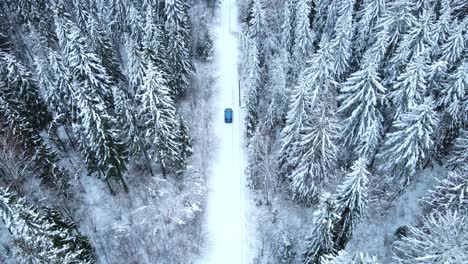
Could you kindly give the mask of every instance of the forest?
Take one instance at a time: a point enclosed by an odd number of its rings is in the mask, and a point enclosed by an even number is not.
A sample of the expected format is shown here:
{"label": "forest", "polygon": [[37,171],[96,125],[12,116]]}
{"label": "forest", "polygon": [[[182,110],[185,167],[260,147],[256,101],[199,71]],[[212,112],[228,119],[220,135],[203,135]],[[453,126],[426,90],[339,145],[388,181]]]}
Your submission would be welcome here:
{"label": "forest", "polygon": [[244,0],[241,4],[243,26],[242,65],[242,81],[246,89],[247,111],[246,120],[249,156],[248,176],[259,210],[257,214],[262,244],[258,263],[304,263],[308,264],[371,263],[468,263],[468,196],[468,155],[468,1],[459,0],[270,0]]}
{"label": "forest", "polygon": [[[254,206],[247,212],[256,230],[246,238],[255,242],[254,257],[245,263],[364,264],[437,264],[468,264],[468,0],[238,0],[229,2],[238,7],[239,32],[233,32],[239,41],[239,80],[245,119],[233,119],[243,124],[243,148],[247,152],[246,189]],[[217,11],[224,0],[0,0],[0,263],[195,263],[207,250],[209,238],[204,226],[212,164],[217,144],[213,123],[213,97],[216,92],[217,67],[214,46]]]}

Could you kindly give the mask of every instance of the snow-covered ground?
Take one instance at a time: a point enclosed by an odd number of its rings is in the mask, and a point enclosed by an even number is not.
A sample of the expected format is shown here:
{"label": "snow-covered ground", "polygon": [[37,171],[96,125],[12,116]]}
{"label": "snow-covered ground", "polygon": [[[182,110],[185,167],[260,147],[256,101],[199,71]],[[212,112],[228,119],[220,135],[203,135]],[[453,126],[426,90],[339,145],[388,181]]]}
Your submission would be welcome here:
{"label": "snow-covered ground", "polygon": [[[207,236],[207,247],[199,263],[227,264],[231,263],[235,264],[250,263],[255,249],[254,235],[252,225],[254,221],[249,221],[249,199],[245,182],[246,152],[243,141],[244,130],[243,113],[239,105],[238,74],[238,41],[234,32],[238,32],[239,28],[237,17],[237,8],[235,0],[224,0],[220,5],[217,16],[218,20],[214,33],[214,60],[217,79],[215,90],[212,100],[214,113],[212,122],[213,134],[216,138],[213,157],[209,173],[208,196],[205,229]],[[224,108],[233,108],[233,124],[224,123]]]}

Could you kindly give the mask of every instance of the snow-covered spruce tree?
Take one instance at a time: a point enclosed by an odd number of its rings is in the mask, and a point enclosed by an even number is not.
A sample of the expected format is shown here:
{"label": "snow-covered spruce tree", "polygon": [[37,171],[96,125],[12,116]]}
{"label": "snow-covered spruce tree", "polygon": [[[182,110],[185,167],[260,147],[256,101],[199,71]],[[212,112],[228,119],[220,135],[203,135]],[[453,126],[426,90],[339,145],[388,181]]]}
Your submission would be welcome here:
{"label": "snow-covered spruce tree", "polygon": [[29,72],[10,55],[2,53],[0,53],[0,113],[4,123],[11,131],[15,137],[32,158],[35,166],[40,172],[43,184],[61,191],[66,189],[68,185],[68,177],[67,172],[58,166],[56,154],[50,150],[43,140],[40,135],[40,130],[46,126],[49,114],[44,103],[39,96],[35,82],[31,77]]}
{"label": "snow-covered spruce tree", "polygon": [[421,198],[421,202],[426,209],[426,210],[434,212],[442,212],[450,210],[459,212],[462,214],[468,213],[468,168],[466,167],[459,170],[451,171],[445,179],[439,180],[437,185],[433,189],[429,190],[425,197]]}
{"label": "snow-covered spruce tree", "polygon": [[339,16],[337,20],[336,24],[334,28],[335,34],[331,42],[331,48],[333,51],[333,70],[338,80],[349,70],[350,60],[352,52],[352,45],[351,45],[353,29],[353,7],[354,3],[350,0],[341,0],[338,12]]}
{"label": "snow-covered spruce tree", "polygon": [[435,43],[433,34],[434,14],[432,10],[424,10],[422,14],[419,16],[414,25],[411,26],[406,34],[402,38],[401,42],[396,50],[394,59],[402,61],[398,63],[410,61],[415,57],[416,57],[430,49]]}
{"label": "snow-covered spruce tree", "polygon": [[290,59],[293,54],[294,38],[294,19],[293,15],[295,6],[293,0],[286,0],[283,4],[282,22],[281,27],[281,41],[283,48],[285,51],[288,59]]}
{"label": "snow-covered spruce tree", "polygon": [[427,54],[420,54],[410,61],[405,70],[400,76],[398,76],[394,86],[389,95],[394,106],[396,118],[400,115],[406,113],[409,109],[411,107],[422,102],[427,90],[427,80],[429,69]]}
{"label": "snow-covered spruce tree", "polygon": [[290,182],[290,186],[295,200],[310,204],[316,200],[318,189],[332,177],[334,176],[339,149],[337,145],[339,127],[335,116],[333,112],[324,110],[317,110],[311,113],[312,117],[308,121],[301,132],[300,139],[295,143],[302,153],[296,169],[292,171]]}
{"label": "snow-covered spruce tree", "polygon": [[367,161],[364,159],[358,159],[353,165],[350,172],[346,176],[344,181],[338,188],[336,198],[336,206],[337,204],[336,212],[339,216],[339,219],[334,226],[334,234],[335,250],[343,250],[348,242],[352,238],[354,227],[362,216],[364,212],[363,212],[367,202],[367,186],[370,175],[367,169]]}
{"label": "snow-covered spruce tree", "polygon": [[314,223],[310,235],[307,237],[305,246],[306,250],[303,254],[303,264],[321,264],[321,257],[330,254],[335,254],[336,250],[334,249],[333,232],[334,225],[339,217],[335,214],[336,206],[334,198],[328,193],[324,193],[323,192],[318,210],[314,214]]}
{"label": "snow-covered spruce tree", "polygon": [[257,45],[255,39],[250,39],[248,46],[250,47],[247,53],[247,59],[245,63],[244,70],[246,75],[245,77],[244,84],[247,95],[246,102],[247,111],[246,120],[246,132],[247,138],[251,138],[252,135],[255,131],[259,121],[258,113],[259,103],[260,98],[259,97],[261,80],[260,80],[259,53]]}
{"label": "snow-covered spruce tree", "polygon": [[0,52],[0,80],[2,80],[5,85],[1,92],[1,93],[4,98],[17,106],[16,110],[25,118],[29,121],[31,126],[38,130],[45,128],[49,123],[51,118],[46,105],[39,93],[36,81],[33,77],[31,72],[11,54]]}
{"label": "snow-covered spruce tree", "polygon": [[136,101],[139,106],[138,119],[141,123],[145,136],[149,141],[152,146],[152,150],[154,150],[164,176],[173,171],[173,163],[179,156],[179,152],[180,148],[174,133],[178,128],[178,126],[174,104],[165,81],[156,65],[150,61],[142,84],[139,88],[136,95]]}
{"label": "snow-covered spruce tree", "polygon": [[356,13],[356,25],[355,29],[356,31],[356,35],[354,41],[356,52],[357,50],[359,54],[363,54],[365,50],[369,47],[370,42],[372,38],[372,34],[371,34],[376,26],[380,26],[380,19],[385,12],[385,8],[386,2],[382,0],[363,0],[361,7]]}
{"label": "snow-covered spruce tree", "polygon": [[190,19],[188,13],[188,5],[187,0],[166,0],[164,8],[166,17],[165,24],[165,29],[167,40],[167,45],[168,66],[169,70],[168,75],[168,86],[172,96],[178,97],[183,95],[188,87],[190,76],[194,71],[190,55],[190,45],[191,41],[190,32]]}
{"label": "snow-covered spruce tree", "polygon": [[[31,156],[35,167],[40,171],[41,180],[44,185],[59,191],[64,191],[68,188],[68,180],[69,180],[67,171],[58,166],[56,154],[47,146],[41,137],[39,131],[31,125],[30,121],[25,117],[21,110],[14,103],[0,95],[0,114],[6,126],[12,131],[14,138],[18,140],[27,153],[27,154]],[[4,87],[3,84],[0,79],[0,87]],[[65,191],[61,193],[66,195]]]}
{"label": "snow-covered spruce tree", "polygon": [[441,53],[442,55],[440,59],[448,62],[452,64],[458,61],[462,56],[465,51],[467,38],[463,35],[467,33],[468,20],[463,21],[456,23],[454,22],[448,33],[447,39],[444,43],[441,48]]}
{"label": "snow-covered spruce tree", "polygon": [[252,40],[256,41],[257,45],[260,45],[264,39],[264,34],[266,25],[265,16],[265,12],[263,4],[263,0],[252,0],[252,5],[249,12],[250,13],[249,15],[251,19],[247,22],[249,22],[248,29],[249,38],[254,39]]}
{"label": "snow-covered spruce tree", "polygon": [[125,147],[118,139],[115,132],[116,126],[116,121],[112,116],[109,105],[112,97],[112,82],[110,77],[96,54],[90,51],[83,37],[82,38],[77,28],[71,25],[71,33],[68,37],[68,41],[67,46],[62,49],[67,53],[68,63],[71,73],[73,82],[72,83],[75,95],[73,100],[76,105],[77,111],[76,122],[72,125],[79,142],[80,148],[88,166],[89,172],[98,172],[104,176],[107,183],[113,178],[122,183],[126,192],[128,188],[124,180],[123,175],[126,165],[127,159],[127,155]]}
{"label": "snow-covered spruce tree", "polygon": [[151,175],[153,175],[150,158],[148,152],[149,144],[144,139],[143,132],[137,119],[137,111],[135,108],[134,104],[125,90],[119,87],[113,87],[113,95],[117,129],[116,130],[119,141],[123,142],[127,149],[128,155],[130,157],[142,157],[146,167],[149,171]]}
{"label": "snow-covered spruce tree", "polygon": [[311,11],[311,0],[298,0],[295,7],[295,20],[293,52],[293,61],[295,64],[293,68],[293,76],[299,76],[300,71],[304,67],[305,63],[310,57],[314,50],[313,47],[313,43],[314,39],[313,32],[310,28],[310,20],[309,16]]}
{"label": "snow-covered spruce tree", "polygon": [[456,139],[454,144],[453,151],[452,155],[448,162],[450,165],[457,166],[468,164],[468,130],[462,129],[461,128],[459,136]]}
{"label": "snow-covered spruce tree", "polygon": [[121,80],[125,80],[123,73],[121,71],[116,55],[116,47],[114,47],[111,40],[105,32],[101,23],[98,19],[95,14],[90,14],[89,19],[87,26],[90,38],[92,39],[92,47],[101,61],[103,66],[112,78],[113,83],[117,83]]}
{"label": "snow-covered spruce tree", "polygon": [[396,48],[397,45],[406,31],[416,23],[416,18],[413,13],[414,7],[414,1],[410,0],[397,0],[388,3],[382,17],[381,25],[387,25],[389,30],[389,44],[392,50]]}
{"label": "snow-covered spruce tree", "polygon": [[449,77],[448,83],[445,87],[441,92],[438,103],[439,105],[444,107],[446,111],[451,117],[454,124],[468,123],[468,61],[463,61],[456,69],[454,73]]}
{"label": "snow-covered spruce tree", "polygon": [[358,148],[353,151],[359,156],[371,160],[381,140],[383,133],[383,116],[380,109],[380,103],[385,95],[386,89],[381,85],[381,81],[376,70],[377,65],[373,64],[365,64],[362,69],[352,74],[348,79],[341,87],[341,94],[339,98],[342,102],[338,111],[345,118],[343,121],[343,128],[341,134],[341,139],[349,149]]}
{"label": "snow-covered spruce tree", "polygon": [[41,210],[27,204],[24,199],[12,196],[12,194],[0,187],[0,218],[3,222],[11,235],[11,240],[12,249],[16,263],[51,263],[55,264],[70,263],[95,263],[94,251],[90,243],[86,237],[77,234],[75,224],[61,216],[59,212],[49,208],[44,208]]}
{"label": "snow-covered spruce tree", "polygon": [[369,254],[360,252],[352,253],[342,250],[343,251],[339,251],[336,255],[328,255],[322,258],[321,263],[324,264],[381,264],[375,256],[370,256]]}
{"label": "snow-covered spruce tree", "polygon": [[128,58],[126,68],[126,73],[127,73],[130,90],[132,94],[135,94],[138,89],[138,87],[142,85],[146,69],[146,66],[144,58],[144,52],[143,45],[135,40],[128,35],[125,39],[125,48]]}
{"label": "snow-covered spruce tree", "polygon": [[258,127],[249,142],[248,151],[249,158],[249,162],[247,171],[248,179],[248,185],[252,190],[256,192],[265,191],[264,199],[267,201],[269,200],[266,184],[265,169],[268,170],[265,166],[264,160],[268,150],[267,145],[266,138],[262,135],[263,131]]}
{"label": "snow-covered spruce tree", "polygon": [[438,123],[437,115],[434,109],[433,99],[427,98],[424,103],[417,105],[411,107],[409,112],[400,116],[393,124],[393,132],[387,133],[382,149],[377,157],[379,161],[378,167],[384,171],[391,172],[394,176],[397,172],[401,178],[403,175],[405,184],[407,184],[416,170],[421,168],[434,144],[432,135]]}
{"label": "snow-covered spruce tree", "polygon": [[287,75],[288,65],[285,65],[285,61],[287,61],[287,56],[286,52],[282,52],[273,58],[271,67],[270,72],[271,77],[269,81],[268,87],[272,90],[272,97],[270,102],[268,108],[265,118],[265,122],[267,127],[271,129],[278,126],[283,124],[288,105],[287,104],[288,99],[287,92],[287,86],[289,86],[287,80]]}
{"label": "snow-covered spruce tree", "polygon": [[127,14],[125,14],[126,21],[125,22],[127,27],[129,31],[130,37],[137,43],[141,43],[142,41],[143,36],[144,32],[144,20],[140,11],[133,3],[131,4],[130,4],[128,9]]}
{"label": "snow-covered spruce tree", "polygon": [[289,178],[293,170],[295,170],[300,160],[299,157],[301,151],[297,147],[296,142],[300,139],[302,130],[306,124],[306,121],[310,112],[309,104],[310,100],[308,92],[308,83],[302,76],[300,83],[294,89],[290,96],[288,110],[286,117],[286,124],[281,133],[280,138],[281,149],[280,149],[278,169],[281,182]]}
{"label": "snow-covered spruce tree", "polygon": [[394,262],[401,264],[409,264],[418,263],[422,264],[445,263],[449,264],[468,263],[468,220],[466,214],[454,211],[449,211],[444,213],[439,212],[431,214],[423,218],[421,226],[411,226],[409,227],[407,236],[404,236],[393,244],[394,250]]}
{"label": "snow-covered spruce tree", "polygon": [[192,153],[192,139],[190,136],[190,132],[188,127],[185,123],[181,116],[179,115],[178,123],[178,127],[176,132],[176,136],[175,140],[178,144],[177,156],[175,157],[174,164],[174,169],[177,174],[182,174],[187,166],[188,160]]}

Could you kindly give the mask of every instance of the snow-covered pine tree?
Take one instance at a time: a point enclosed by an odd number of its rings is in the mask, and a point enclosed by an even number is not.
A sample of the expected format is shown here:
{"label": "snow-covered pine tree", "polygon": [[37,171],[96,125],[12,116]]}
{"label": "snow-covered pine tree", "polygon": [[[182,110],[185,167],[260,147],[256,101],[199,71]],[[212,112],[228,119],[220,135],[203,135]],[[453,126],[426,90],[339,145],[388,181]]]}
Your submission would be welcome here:
{"label": "snow-covered pine tree", "polygon": [[394,86],[389,95],[394,106],[396,119],[400,115],[405,113],[413,106],[422,103],[424,97],[427,91],[427,81],[429,69],[427,54],[421,54],[416,56],[410,61],[405,70],[397,79]]}
{"label": "snow-covered pine tree", "polygon": [[334,176],[339,150],[337,144],[339,128],[336,118],[333,112],[324,110],[318,110],[311,113],[312,117],[309,118],[301,133],[299,141],[294,142],[302,155],[298,156],[299,160],[297,168],[291,172],[290,186],[295,200],[310,204],[316,200],[318,188],[328,181]]}
{"label": "snow-covered pine tree", "polygon": [[95,263],[94,251],[90,243],[87,238],[77,234],[75,224],[61,216],[57,211],[49,208],[44,208],[44,210],[28,205],[23,198],[16,197],[6,190],[0,187],[0,218],[3,222],[11,235],[12,241],[12,249],[16,263],[51,263],[55,264],[64,263]]}
{"label": "snow-covered pine tree", "polygon": [[303,264],[321,264],[321,257],[330,254],[334,254],[337,252],[334,248],[333,233],[333,229],[338,217],[335,212],[336,206],[334,198],[328,193],[324,193],[323,192],[318,210],[314,214],[314,220],[312,229],[310,235],[306,239],[306,243],[305,245],[306,251],[302,253],[303,257]]}
{"label": "snow-covered pine tree", "polygon": [[179,125],[177,121],[174,104],[169,93],[169,89],[160,71],[154,63],[149,60],[147,70],[144,77],[142,85],[138,89],[135,99],[140,107],[137,116],[142,125],[145,136],[150,142],[156,154],[163,175],[165,176],[172,171],[175,159],[179,156],[179,142],[176,142],[174,131],[176,131]]}
{"label": "snow-covered pine tree", "polygon": [[409,264],[418,263],[422,264],[445,263],[452,264],[468,262],[468,220],[466,215],[461,212],[453,211],[449,211],[444,213],[437,212],[423,218],[421,226],[411,226],[409,227],[407,236],[404,236],[399,240],[393,243],[394,251],[394,261],[399,264]]}
{"label": "snow-covered pine tree", "polygon": [[172,96],[179,97],[183,95],[188,87],[190,77],[194,70],[191,60],[190,51],[190,45],[191,41],[190,32],[190,19],[188,13],[188,5],[187,0],[166,0],[165,2],[164,9],[166,18],[165,23],[165,29],[167,41],[167,45],[168,66],[169,70],[168,75],[168,86]]}
{"label": "snow-covered pine tree", "polygon": [[468,130],[464,129],[461,129],[459,135],[456,139],[454,144],[452,156],[449,160],[448,162],[450,165],[457,166],[463,165],[468,163]]}
{"label": "snow-covered pine tree", "polygon": [[348,79],[340,88],[342,94],[338,97],[342,101],[338,112],[346,118],[343,121],[343,129],[341,133],[341,139],[348,149],[352,149],[361,157],[371,160],[381,140],[383,133],[383,116],[380,109],[380,103],[385,95],[386,89],[381,85],[381,81],[376,70],[377,65],[372,63],[370,64],[365,64],[362,69],[352,74]]}
{"label": "snow-covered pine tree", "polygon": [[363,215],[367,200],[367,185],[369,180],[370,174],[367,168],[367,160],[361,158],[354,163],[342,184],[338,188],[336,198],[336,214],[339,215],[339,219],[334,226],[334,234],[335,250],[343,250],[352,237],[355,226],[359,220]]}
{"label": "snow-covered pine tree", "polygon": [[468,167],[464,167],[459,170],[449,172],[447,177],[438,181],[434,188],[428,191],[425,197],[423,197],[420,201],[428,212],[442,212],[451,210],[460,212],[462,214],[468,213]]}
{"label": "snow-covered pine tree", "polygon": [[366,253],[358,252],[355,253],[342,250],[343,251],[339,251],[336,255],[328,255],[322,258],[321,263],[324,264],[380,264],[380,263],[377,258]]}
{"label": "snow-covered pine tree", "polygon": [[467,114],[468,106],[468,61],[463,61],[456,69],[454,73],[449,77],[448,83],[442,91],[440,95],[438,104],[444,107],[446,111],[451,117],[454,124],[468,123],[468,112]]}
{"label": "snow-covered pine tree", "polygon": [[410,107],[409,112],[402,115],[393,123],[393,132],[387,133],[382,149],[376,158],[379,160],[379,168],[384,171],[390,172],[395,175],[397,173],[404,177],[404,183],[407,184],[417,169],[421,168],[434,144],[433,133],[438,123],[438,119],[437,114],[434,110],[434,103],[432,99],[427,98],[424,103]]}

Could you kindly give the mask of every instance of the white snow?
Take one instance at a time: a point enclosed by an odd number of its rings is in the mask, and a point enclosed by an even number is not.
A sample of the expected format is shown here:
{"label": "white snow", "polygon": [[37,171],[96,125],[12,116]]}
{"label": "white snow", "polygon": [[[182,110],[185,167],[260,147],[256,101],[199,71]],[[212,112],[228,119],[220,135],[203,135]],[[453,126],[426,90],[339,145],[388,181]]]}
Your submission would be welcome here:
{"label": "white snow", "polygon": [[[212,126],[216,144],[209,174],[206,220],[204,228],[207,234],[207,246],[206,251],[199,263],[227,264],[231,263],[235,264],[250,263],[255,253],[253,228],[248,228],[253,222],[249,220],[249,200],[245,180],[246,152],[243,141],[244,129],[244,119],[242,110],[239,106],[238,73],[238,40],[234,33],[240,31],[237,19],[237,7],[234,0],[224,0],[220,5],[214,39],[214,57],[215,69],[218,74],[215,89],[215,93],[212,99],[214,112]],[[224,123],[224,108],[233,108],[233,123],[229,124]]]}

